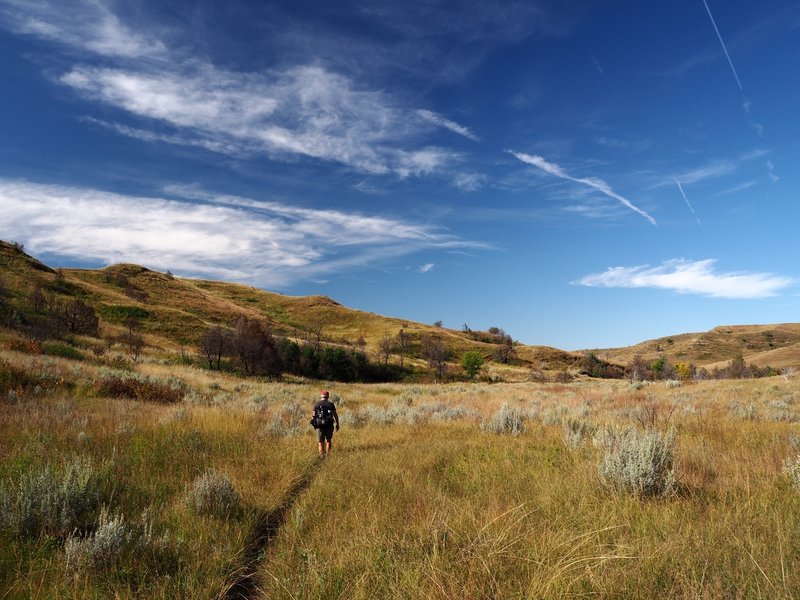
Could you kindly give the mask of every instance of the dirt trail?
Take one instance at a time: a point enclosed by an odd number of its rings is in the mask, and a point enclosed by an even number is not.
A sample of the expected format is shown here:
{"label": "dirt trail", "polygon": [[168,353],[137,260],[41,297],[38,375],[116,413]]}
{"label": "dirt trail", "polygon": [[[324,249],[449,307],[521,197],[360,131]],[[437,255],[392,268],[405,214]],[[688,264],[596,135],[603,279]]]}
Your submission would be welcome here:
{"label": "dirt trail", "polygon": [[237,568],[228,578],[225,589],[216,597],[220,600],[252,600],[259,595],[259,564],[261,560],[269,551],[274,540],[284,523],[292,507],[301,494],[310,486],[324,461],[316,459],[291,486],[279,504],[272,511],[263,511],[258,517],[249,535]]}

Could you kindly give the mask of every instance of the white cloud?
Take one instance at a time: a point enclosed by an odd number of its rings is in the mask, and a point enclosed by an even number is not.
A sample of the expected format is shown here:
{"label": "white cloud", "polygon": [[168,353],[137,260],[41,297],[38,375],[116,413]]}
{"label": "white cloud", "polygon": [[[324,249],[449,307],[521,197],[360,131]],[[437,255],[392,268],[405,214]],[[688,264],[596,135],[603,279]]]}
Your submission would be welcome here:
{"label": "white cloud", "polygon": [[92,100],[116,107],[140,118],[172,126],[174,133],[152,133],[146,129],[103,123],[119,133],[143,140],[197,146],[232,155],[265,153],[276,158],[302,156],[340,163],[370,174],[393,173],[402,177],[426,175],[442,170],[457,159],[457,153],[433,146],[410,149],[430,126],[414,112],[399,108],[384,93],[358,89],[351,80],[316,66],[299,66],[284,71],[253,74],[225,72],[205,64],[182,65],[182,69],[142,71],[125,68],[77,66],[60,78],[60,82]]}
{"label": "white cloud", "polygon": [[18,33],[57,42],[77,49],[109,57],[150,57],[160,55],[166,50],[161,41],[149,35],[134,31],[128,27],[100,0],[60,0],[53,2],[46,0],[1,0],[0,5],[0,15],[12,30]]}
{"label": "white cloud", "polygon": [[128,196],[90,189],[0,179],[0,238],[23,240],[30,251],[102,263],[133,262],[179,274],[205,276],[249,282],[266,286],[282,286],[300,280],[364,266],[426,249],[436,248],[483,247],[428,226],[389,218],[335,210],[320,210],[207,193],[191,188],[175,186],[167,189],[165,198]]}
{"label": "white cloud", "polygon": [[766,161],[767,172],[770,179],[775,184],[780,178],[774,172],[774,165],[770,159]]}
{"label": "white cloud", "polygon": [[[141,23],[138,31],[130,18],[123,20],[120,11],[129,9],[123,4],[112,6],[102,0],[66,0],[66,6],[51,0],[0,0],[0,24],[20,34],[33,35],[83,52],[59,57],[73,62],[55,80],[91,101],[116,108],[137,120],[119,122],[95,121],[115,132],[147,142],[191,146],[236,156],[264,154],[276,159],[310,158],[338,163],[367,174],[392,174],[402,177],[429,175],[447,169],[459,156],[454,152],[425,144],[425,137],[437,127],[445,127],[466,137],[474,136],[469,130],[430,111],[421,111],[402,105],[386,92],[361,85],[342,73],[336,73],[315,61],[277,69],[248,72],[224,70],[184,48],[171,47],[158,25]],[[104,58],[100,64],[92,62],[98,55]]]}
{"label": "white cloud", "polygon": [[[689,185],[710,179],[713,179],[729,175],[737,170],[738,166],[735,162],[727,160],[717,160],[692,170],[680,174],[676,177],[685,185]],[[665,184],[672,183],[665,181]]]}
{"label": "white cloud", "polygon": [[683,294],[695,294],[718,298],[743,299],[754,299],[774,296],[793,283],[791,279],[769,273],[720,273],[714,271],[715,259],[692,261],[673,259],[658,266],[612,267],[601,273],[587,275],[576,282],[580,285],[591,287],[622,288],[652,288],[669,290]]}
{"label": "white cloud", "polygon": [[618,201],[628,208],[639,214],[649,221],[652,225],[657,225],[655,219],[649,214],[635,205],[626,198],[615,192],[607,182],[597,178],[577,178],[569,175],[564,169],[557,165],[549,162],[542,157],[537,155],[530,155],[512,151],[507,151],[522,162],[532,165],[554,176],[590,187]]}
{"label": "white cloud", "polygon": [[430,271],[435,267],[434,263],[427,263],[419,267],[419,272],[422,273],[426,273]]}
{"label": "white cloud", "polygon": [[422,109],[417,111],[417,113],[422,119],[431,123],[449,130],[457,134],[467,138],[473,141],[480,141],[480,138],[468,128],[457,123],[429,110]]}
{"label": "white cloud", "polygon": [[459,189],[466,192],[474,192],[481,188],[486,182],[486,176],[478,173],[458,173],[453,180],[453,185]]}

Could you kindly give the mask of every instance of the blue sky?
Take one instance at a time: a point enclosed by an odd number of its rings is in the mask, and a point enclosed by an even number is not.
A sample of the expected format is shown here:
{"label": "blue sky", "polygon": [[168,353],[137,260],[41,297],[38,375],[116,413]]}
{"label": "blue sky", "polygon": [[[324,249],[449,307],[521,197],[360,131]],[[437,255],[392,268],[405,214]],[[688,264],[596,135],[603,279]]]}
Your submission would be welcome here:
{"label": "blue sky", "polygon": [[51,265],[99,267],[123,260],[182,275],[234,280],[289,294],[326,294],[351,307],[455,328],[500,326],[521,342],[571,349],[609,347],[727,324],[798,321],[797,223],[800,144],[800,4],[776,1],[588,2],[577,1],[343,2],[0,0],[0,238],[22,241],[28,251]]}

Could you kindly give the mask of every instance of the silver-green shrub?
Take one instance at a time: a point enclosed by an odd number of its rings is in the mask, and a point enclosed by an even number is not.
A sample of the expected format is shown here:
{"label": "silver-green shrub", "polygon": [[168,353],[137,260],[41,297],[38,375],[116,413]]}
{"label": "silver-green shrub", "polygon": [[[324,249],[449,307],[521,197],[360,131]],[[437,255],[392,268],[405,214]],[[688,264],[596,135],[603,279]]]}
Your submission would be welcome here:
{"label": "silver-green shrub", "polygon": [[0,526],[19,537],[34,538],[45,534],[66,535],[91,523],[101,504],[100,477],[90,461],[75,460],[59,471],[49,464],[40,469],[26,474],[17,482],[5,483],[0,491]]}
{"label": "silver-green shrub", "polygon": [[194,481],[187,493],[187,503],[197,514],[221,517],[231,516],[240,508],[241,502],[240,498],[229,478],[224,474],[213,470],[209,470]]}
{"label": "silver-green shrub", "polygon": [[517,408],[507,405],[503,405],[492,417],[489,421],[481,424],[482,430],[497,434],[502,434],[521,435],[525,430],[525,421],[521,410]]}
{"label": "silver-green shrub", "polygon": [[601,431],[596,441],[603,451],[599,469],[602,480],[609,488],[639,496],[664,496],[674,491],[676,484],[674,469],[675,429],[664,432],[653,430],[641,431],[635,428],[615,429],[608,428]]}
{"label": "silver-green shrub", "polygon": [[266,435],[277,437],[291,437],[299,435],[310,428],[308,424],[310,411],[306,410],[299,404],[292,402],[283,405],[279,410],[275,412],[267,423],[263,430]]}
{"label": "silver-green shrub", "polygon": [[150,512],[145,510],[139,522],[127,523],[121,514],[112,516],[107,509],[102,509],[96,526],[90,534],[82,536],[75,534],[67,539],[64,548],[67,568],[76,570],[104,568],[118,563],[127,555],[144,555],[152,559],[157,570],[162,570],[174,561],[177,546],[166,533],[159,537],[153,536],[153,525]]}
{"label": "silver-green shrub", "polygon": [[800,454],[793,458],[787,459],[783,465],[783,472],[788,478],[790,482],[795,489],[800,491]]}
{"label": "silver-green shrub", "polygon": [[124,552],[129,551],[136,541],[136,537],[131,529],[125,524],[121,515],[111,517],[105,509],[101,514],[97,527],[93,533],[85,537],[73,536],[66,540],[65,551],[67,565],[69,569],[100,568],[117,561]]}
{"label": "silver-green shrub", "polygon": [[568,418],[563,426],[563,431],[565,443],[569,446],[574,447],[580,446],[585,438],[591,438],[596,430],[595,426],[578,419]]}

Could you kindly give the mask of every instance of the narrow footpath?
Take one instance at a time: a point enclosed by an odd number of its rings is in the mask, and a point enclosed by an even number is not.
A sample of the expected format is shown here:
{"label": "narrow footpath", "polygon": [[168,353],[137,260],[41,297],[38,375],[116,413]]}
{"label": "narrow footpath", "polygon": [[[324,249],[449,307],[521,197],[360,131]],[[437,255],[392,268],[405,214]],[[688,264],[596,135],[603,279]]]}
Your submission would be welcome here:
{"label": "narrow footpath", "polygon": [[257,519],[249,535],[238,565],[228,578],[224,588],[217,598],[221,600],[253,600],[259,596],[259,563],[268,554],[273,542],[297,500],[315,479],[324,461],[316,459],[305,470],[303,474],[294,482],[278,505],[272,511],[263,511]]}

